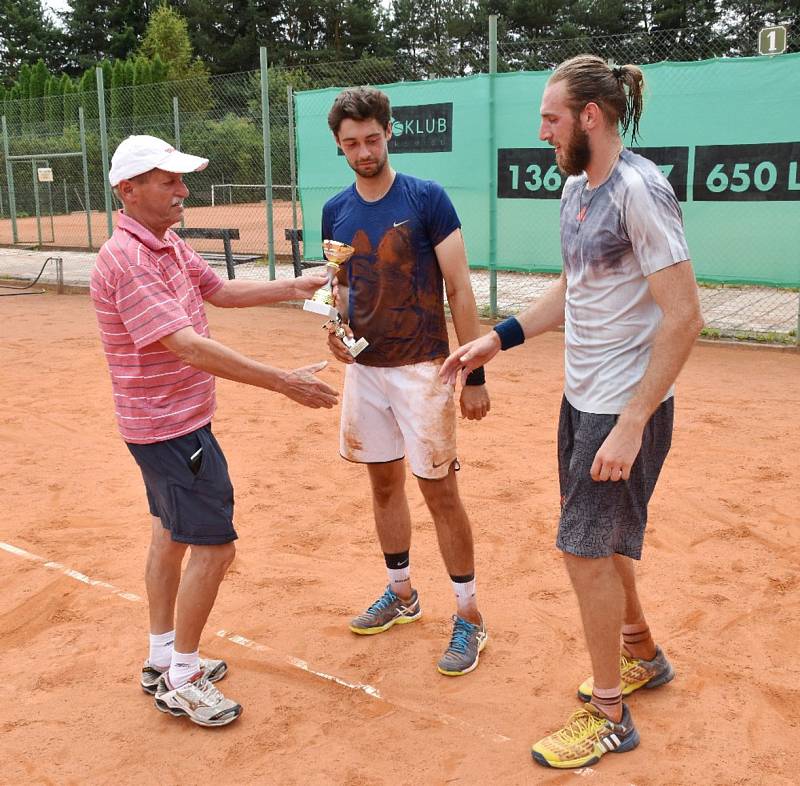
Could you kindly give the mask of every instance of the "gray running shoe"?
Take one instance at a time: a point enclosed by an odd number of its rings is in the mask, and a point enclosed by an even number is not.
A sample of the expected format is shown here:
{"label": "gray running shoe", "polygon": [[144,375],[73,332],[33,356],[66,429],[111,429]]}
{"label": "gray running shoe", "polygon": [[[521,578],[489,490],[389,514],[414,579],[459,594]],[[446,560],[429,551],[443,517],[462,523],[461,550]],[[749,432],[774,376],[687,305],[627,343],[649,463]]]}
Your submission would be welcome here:
{"label": "gray running shoe", "polygon": [[478,666],[480,654],[489,639],[482,617],[480,625],[473,624],[455,614],[453,618],[454,626],[450,643],[445,653],[438,663],[438,671],[444,675],[453,676],[459,676],[470,672]]}
{"label": "gray running shoe", "polygon": [[221,692],[212,685],[202,672],[198,672],[190,681],[176,689],[172,688],[167,674],[163,674],[158,681],[154,702],[157,710],[176,716],[188,716],[191,721],[204,727],[224,726],[236,720],[242,713],[241,705],[223,696]]}
{"label": "gray running shoe", "polygon": [[[148,661],[143,664],[140,683],[143,691],[151,695],[155,695],[157,686],[159,679],[169,669],[160,670]],[[204,659],[200,659],[200,667],[205,677],[211,682],[215,682],[222,679],[225,675],[227,671],[227,665],[224,660]]]}
{"label": "gray running shoe", "polygon": [[356,634],[365,635],[377,634],[385,631],[396,624],[406,624],[419,619],[422,614],[417,591],[413,590],[411,598],[409,602],[402,601],[388,585],[383,595],[362,614],[353,619],[350,624],[350,630]]}
{"label": "gray running shoe", "polygon": [[[656,646],[656,653],[653,659],[648,661],[630,656],[622,652],[620,657],[621,689],[622,697],[627,696],[641,688],[651,689],[667,683],[674,679],[675,671],[659,646]],[[587,702],[591,701],[593,686],[593,677],[589,676],[578,688],[578,696],[582,701]]]}

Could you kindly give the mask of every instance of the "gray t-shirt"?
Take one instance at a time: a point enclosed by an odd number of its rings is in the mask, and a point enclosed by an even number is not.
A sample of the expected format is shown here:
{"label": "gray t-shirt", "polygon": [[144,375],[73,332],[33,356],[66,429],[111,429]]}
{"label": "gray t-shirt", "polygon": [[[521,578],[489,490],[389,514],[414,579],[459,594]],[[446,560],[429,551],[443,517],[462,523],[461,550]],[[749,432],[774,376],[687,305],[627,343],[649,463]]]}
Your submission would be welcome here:
{"label": "gray t-shirt", "polygon": [[587,175],[568,177],[563,189],[560,220],[562,253],[567,282],[565,322],[565,398],[579,411],[602,414],[620,414],[648,366],[653,339],[663,315],[650,293],[646,276],[689,258],[679,204],[668,181],[654,163],[625,149],[609,178],[596,189],[587,189]]}

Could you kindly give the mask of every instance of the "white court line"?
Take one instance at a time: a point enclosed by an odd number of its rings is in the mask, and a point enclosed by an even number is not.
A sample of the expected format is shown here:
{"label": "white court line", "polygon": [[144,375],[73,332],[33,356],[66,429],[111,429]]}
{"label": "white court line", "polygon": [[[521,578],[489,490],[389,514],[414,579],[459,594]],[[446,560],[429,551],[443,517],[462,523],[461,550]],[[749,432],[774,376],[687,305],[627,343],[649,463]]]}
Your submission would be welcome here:
{"label": "white court line", "polygon": [[[269,647],[236,634],[232,634],[224,630],[219,630],[216,635],[221,638],[257,651],[269,652],[280,657],[290,665],[308,673],[351,689],[361,691],[374,698],[385,702],[391,705],[419,715],[429,714],[411,704],[387,698],[376,688],[367,684],[359,683],[351,683],[333,675],[318,671],[310,667],[307,662],[292,656],[284,655]],[[487,732],[451,715],[437,712],[434,717],[445,725],[456,725],[466,730],[497,742],[508,742],[512,739],[500,734]]]}
{"label": "white court line", "polygon": [[52,561],[47,561],[43,558],[7,543],[0,542],[0,548],[10,553],[32,561],[42,563],[43,567],[60,572],[87,585],[101,588],[132,602],[143,602],[143,597],[123,591],[104,581],[92,579],[82,573],[66,567],[60,563]]}
{"label": "white court line", "polygon": [[[377,688],[367,684],[349,682],[341,678],[311,668],[308,663],[300,659],[280,653],[274,649],[237,634],[221,629],[215,635],[240,646],[260,652],[266,652],[279,657],[293,667],[325,680],[353,690],[360,691],[373,698],[420,715],[431,715],[410,704],[394,700],[390,700],[383,696]],[[93,579],[60,563],[46,560],[25,550],[4,542],[0,542],[0,549],[28,560],[41,563],[43,567],[60,572],[86,585],[107,590],[112,594],[132,602],[143,602],[143,597],[119,589],[107,582]],[[508,742],[512,739],[500,734],[487,732],[456,717],[436,712],[433,716],[445,725],[454,725],[473,733],[496,742]]]}
{"label": "white court line", "polygon": [[361,691],[377,699],[384,699],[377,688],[366,684],[349,682],[333,675],[318,671],[310,667],[307,662],[292,656],[282,655],[272,648],[241,636],[221,629],[215,634],[219,637],[244,647],[263,652],[269,652],[279,656],[290,665],[303,671],[351,689]]}

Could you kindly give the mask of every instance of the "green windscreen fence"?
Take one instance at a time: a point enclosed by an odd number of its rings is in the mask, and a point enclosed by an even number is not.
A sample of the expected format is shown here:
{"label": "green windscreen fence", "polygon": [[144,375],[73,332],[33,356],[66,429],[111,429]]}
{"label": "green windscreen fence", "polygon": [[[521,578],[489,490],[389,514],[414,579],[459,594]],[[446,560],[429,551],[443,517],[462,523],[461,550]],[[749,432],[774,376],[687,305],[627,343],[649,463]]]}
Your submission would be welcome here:
{"label": "green windscreen fence", "polygon": [[[688,63],[662,63],[643,67],[646,83],[645,108],[637,150],[660,166],[672,184],[682,207],[690,250],[698,277],[707,281],[800,287],[800,53],[768,58],[737,58]],[[562,181],[551,147],[538,140],[539,103],[550,72],[521,72],[380,86],[393,102],[391,162],[399,171],[440,182],[450,194],[461,219],[471,265],[537,272],[560,271],[559,209]],[[320,216],[324,201],[353,182],[353,175],[328,130],[326,117],[338,90],[328,89],[296,94],[298,168],[306,257],[321,258]]]}

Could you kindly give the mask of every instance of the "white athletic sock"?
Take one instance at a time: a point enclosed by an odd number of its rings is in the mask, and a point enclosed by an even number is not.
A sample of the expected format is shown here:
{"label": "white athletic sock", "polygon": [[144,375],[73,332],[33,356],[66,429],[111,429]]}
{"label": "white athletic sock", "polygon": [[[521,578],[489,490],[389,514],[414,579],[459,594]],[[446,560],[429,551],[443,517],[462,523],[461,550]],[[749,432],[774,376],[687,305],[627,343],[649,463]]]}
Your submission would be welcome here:
{"label": "white athletic sock", "polygon": [[410,566],[406,565],[405,567],[397,569],[387,568],[387,571],[392,590],[399,597],[403,597],[408,598],[411,593],[410,570]]}
{"label": "white athletic sock", "polygon": [[475,610],[477,606],[476,597],[476,582],[474,578],[466,582],[460,582],[452,581],[452,585],[454,589],[456,597],[458,614],[463,617],[463,613],[471,610]]}
{"label": "white athletic sock", "polygon": [[149,633],[149,663],[161,670],[165,670],[170,667],[175,636],[175,631],[172,630],[167,632],[159,634]]}
{"label": "white athletic sock", "polygon": [[200,671],[200,665],[199,650],[192,653],[180,653],[173,650],[170,668],[169,669],[169,681],[173,688],[177,688],[188,682],[190,678]]}

